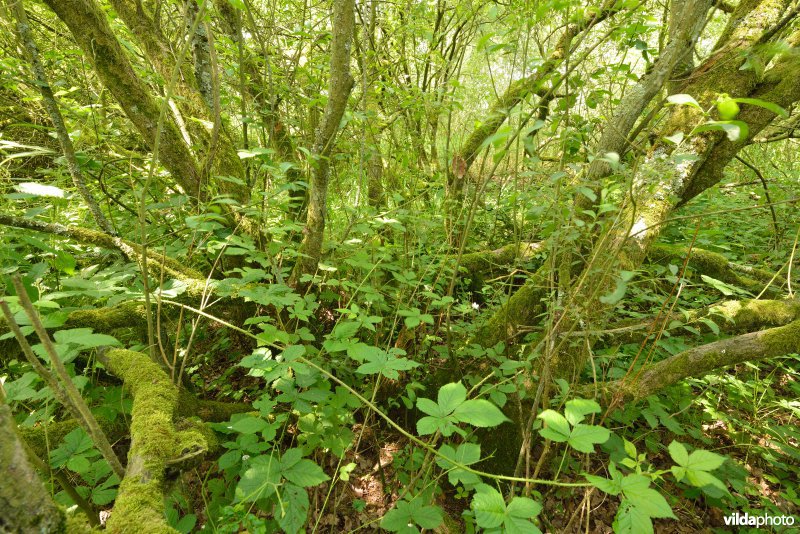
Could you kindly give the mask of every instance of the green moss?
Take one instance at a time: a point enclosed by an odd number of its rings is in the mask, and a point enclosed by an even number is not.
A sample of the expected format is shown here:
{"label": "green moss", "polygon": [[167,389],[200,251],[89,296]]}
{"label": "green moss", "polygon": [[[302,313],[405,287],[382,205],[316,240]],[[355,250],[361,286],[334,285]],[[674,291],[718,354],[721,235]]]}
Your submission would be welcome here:
{"label": "green moss", "polygon": [[736,304],[730,303],[725,305],[729,313],[734,312],[730,317],[736,326],[736,330],[745,332],[760,328],[786,325],[800,316],[800,302],[796,301],[762,300],[747,300]]}
{"label": "green moss", "polygon": [[76,310],[71,312],[64,326],[66,328],[91,328],[96,332],[109,333],[117,329],[129,327],[139,327],[146,326],[146,318],[143,304],[136,302],[126,302],[116,306],[96,309]]}
{"label": "green moss", "polygon": [[125,478],[121,483],[117,500],[107,528],[111,532],[140,532],[171,533],[176,532],[166,525],[164,517],[164,472],[169,461],[181,455],[184,447],[195,447],[204,450],[202,434],[193,430],[177,431],[173,422],[173,416],[178,399],[178,391],[161,368],[144,354],[125,350],[111,350],[102,358],[109,370],[121,378],[134,397],[131,426],[131,444]]}
{"label": "green moss", "polygon": [[777,356],[794,353],[800,353],[800,320],[791,323],[785,326],[774,328],[764,332],[761,337],[761,341],[766,345],[766,351],[769,356]]}
{"label": "green moss", "polygon": [[66,534],[89,534],[101,532],[101,530],[92,528],[83,514],[77,513],[68,513],[66,519]]}

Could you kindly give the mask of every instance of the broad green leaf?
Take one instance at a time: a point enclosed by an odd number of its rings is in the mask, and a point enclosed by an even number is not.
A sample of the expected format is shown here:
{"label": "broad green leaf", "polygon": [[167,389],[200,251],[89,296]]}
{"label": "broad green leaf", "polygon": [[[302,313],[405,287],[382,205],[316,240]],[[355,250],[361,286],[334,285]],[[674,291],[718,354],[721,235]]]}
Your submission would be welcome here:
{"label": "broad green leaf", "polygon": [[675,94],[667,97],[667,103],[674,105],[688,105],[696,108],[702,111],[702,109],[698,102],[691,95],[685,94]]}
{"label": "broad green leaf", "polygon": [[514,497],[507,507],[507,513],[510,515],[529,519],[538,515],[542,509],[542,505],[529,498],[523,497]]}
{"label": "broad green leaf", "polygon": [[600,405],[595,400],[579,399],[567,401],[565,405],[564,415],[571,425],[575,425],[583,420],[587,414],[598,413],[601,411]]}
{"label": "broad green leaf", "polygon": [[708,131],[724,131],[729,141],[734,142],[741,140],[746,140],[749,134],[749,127],[745,122],[736,120],[731,120],[729,121],[710,121],[694,128],[692,134],[702,133]]}
{"label": "broad green leaf", "polygon": [[267,428],[268,422],[261,418],[252,416],[245,416],[230,425],[231,429],[242,434],[255,434]]}
{"label": "broad green leaf", "polygon": [[718,454],[704,450],[694,450],[689,456],[687,462],[683,465],[691,470],[695,470],[710,471],[718,468],[725,462],[726,458]]}
{"label": "broad green leaf", "polygon": [[80,346],[82,348],[91,348],[110,345],[115,346],[120,345],[120,342],[115,338],[109,335],[93,333],[91,328],[80,328],[78,329],[61,330],[54,333],[54,340],[60,344],[72,344]]}
{"label": "broad green leaf", "polygon": [[442,410],[447,414],[451,413],[461,404],[466,400],[466,389],[460,381],[456,383],[450,383],[443,386],[439,389],[437,400]]}
{"label": "broad green leaf", "polygon": [[281,498],[279,502],[280,506],[280,512],[277,517],[278,523],[284,532],[290,534],[295,534],[302,531],[307,519],[307,515],[310,504],[306,490],[293,484],[285,484],[280,493]]}
{"label": "broad green leaf", "polygon": [[654,534],[652,522],[649,516],[641,510],[632,505],[630,502],[623,500],[612,526],[615,534]]}
{"label": "broad green leaf", "polygon": [[503,525],[505,534],[538,534],[542,531],[529,520],[540,514],[542,506],[531,499],[523,497],[514,497],[507,507],[505,520]]}
{"label": "broad green leaf", "polygon": [[417,401],[417,408],[422,412],[435,417],[445,417],[450,413],[442,410],[441,406],[430,399],[424,398],[418,398]]}
{"label": "broad green leaf", "polygon": [[432,434],[439,430],[446,428],[447,421],[443,418],[427,416],[418,420],[416,426],[418,435],[422,436]]}
{"label": "broad green leaf", "polygon": [[502,412],[493,404],[490,401],[482,399],[472,399],[464,402],[457,407],[452,416],[458,421],[470,424],[472,426],[484,428],[497,426],[508,420]]}
{"label": "broad green leaf", "polygon": [[472,500],[471,506],[474,512],[477,525],[485,529],[498,527],[502,525],[506,516],[506,509],[505,502],[501,494],[492,487],[485,484],[482,484],[476,487],[476,492]]}
{"label": "broad green leaf", "polygon": [[783,118],[789,117],[788,113],[785,109],[778,105],[773,103],[764,101],[759,99],[751,98],[733,98],[735,102],[748,104],[757,106],[768,110]]}
{"label": "broad green leaf", "polygon": [[303,487],[308,487],[317,485],[330,479],[329,475],[325,474],[321,467],[311,460],[307,459],[303,459],[298,462],[287,469],[282,470],[283,477],[297,485]]}
{"label": "broad green leaf", "polygon": [[585,477],[592,485],[604,492],[613,495],[618,495],[621,491],[621,487],[618,480],[608,479],[593,475],[586,474]]}
{"label": "broad green leaf", "polygon": [[673,513],[669,505],[663,496],[656,490],[651,488],[647,488],[636,492],[625,492],[625,497],[639,510],[651,517],[658,518],[676,518]]}
{"label": "broad green leaf", "polygon": [[673,440],[668,447],[670,455],[675,462],[679,465],[685,466],[688,462],[689,457],[688,452],[684,445],[678,442]]}
{"label": "broad green leaf", "polygon": [[281,482],[280,464],[278,459],[273,456],[259,456],[250,460],[250,467],[242,474],[235,491],[235,498],[236,502],[254,502],[262,498],[268,497],[274,493]]}
{"label": "broad green leaf", "polygon": [[416,524],[423,528],[430,529],[434,529],[440,526],[444,519],[443,517],[442,510],[437,506],[427,505],[414,509],[412,512],[412,518]]}
{"label": "broad green leaf", "polygon": [[300,357],[304,356],[306,352],[306,348],[302,345],[290,345],[285,348],[282,354],[284,361],[289,362],[295,360]]}
{"label": "broad green leaf", "polygon": [[460,482],[467,486],[471,486],[480,483],[480,477],[473,473],[454,467],[454,462],[463,465],[470,465],[476,463],[480,460],[480,446],[472,443],[465,443],[460,445],[455,449],[451,446],[446,444],[441,447],[439,451],[444,458],[440,457],[437,458],[437,465],[444,469],[448,470],[448,479],[451,484],[455,486]]}
{"label": "broad green leaf", "polygon": [[567,419],[559,413],[553,410],[548,409],[539,414],[537,418],[542,419],[546,426],[539,430],[540,435],[545,438],[555,442],[564,442],[568,440],[570,435],[570,428]]}
{"label": "broad green leaf", "polygon": [[573,428],[567,443],[575,449],[581,452],[590,453],[594,451],[594,445],[606,442],[610,436],[610,432],[608,429],[594,425],[587,425],[579,423]]}
{"label": "broad green leaf", "polygon": [[686,476],[687,480],[694,486],[699,488],[703,488],[707,486],[712,486],[720,490],[725,494],[729,493],[724,483],[713,475],[706,471],[701,471],[687,471]]}

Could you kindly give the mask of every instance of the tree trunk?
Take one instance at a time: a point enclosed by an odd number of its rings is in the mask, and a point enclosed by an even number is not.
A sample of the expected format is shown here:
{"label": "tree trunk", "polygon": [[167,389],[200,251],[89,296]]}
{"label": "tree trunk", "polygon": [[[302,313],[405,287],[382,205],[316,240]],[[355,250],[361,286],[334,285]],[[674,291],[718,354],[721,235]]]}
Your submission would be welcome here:
{"label": "tree trunk", "polygon": [[314,159],[306,226],[304,230],[304,237],[300,250],[301,254],[293,270],[291,281],[295,286],[304,275],[313,275],[321,258],[327,207],[327,190],[331,156],[335,139],[353,84],[353,79],[350,73],[351,42],[355,25],[354,0],[335,0],[333,18],[333,39],[331,47],[330,75],[328,89],[328,101],[318,130],[313,148]]}

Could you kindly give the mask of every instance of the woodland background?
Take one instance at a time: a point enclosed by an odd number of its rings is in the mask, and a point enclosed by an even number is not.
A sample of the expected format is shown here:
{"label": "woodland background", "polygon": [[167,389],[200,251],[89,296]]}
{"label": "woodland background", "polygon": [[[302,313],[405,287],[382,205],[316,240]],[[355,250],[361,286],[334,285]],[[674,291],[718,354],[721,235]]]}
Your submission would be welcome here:
{"label": "woodland background", "polygon": [[788,0],[494,1],[406,0],[0,0],[0,263],[3,279],[0,371],[0,532],[356,532],[748,532],[725,525],[728,514],[799,517],[800,311],[797,247],[800,3]]}

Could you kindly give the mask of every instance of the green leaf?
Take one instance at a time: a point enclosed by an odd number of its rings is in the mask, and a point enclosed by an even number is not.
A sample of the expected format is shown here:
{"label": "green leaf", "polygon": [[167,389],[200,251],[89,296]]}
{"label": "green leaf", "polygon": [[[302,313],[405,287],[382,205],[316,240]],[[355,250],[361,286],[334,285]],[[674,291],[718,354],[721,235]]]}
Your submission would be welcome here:
{"label": "green leaf", "polygon": [[499,408],[487,400],[481,399],[472,399],[464,402],[455,409],[453,416],[457,421],[467,423],[472,426],[484,428],[497,426],[508,420]]}
{"label": "green leaf", "polygon": [[302,459],[291,467],[282,471],[283,477],[297,485],[303,487],[307,487],[314,486],[326,481],[330,478],[315,462],[307,459]]}
{"label": "green leaf", "polygon": [[529,520],[541,512],[542,506],[529,498],[521,497],[514,497],[507,507],[505,520],[503,525],[505,534],[539,534],[541,531]]}
{"label": "green leaf", "polygon": [[281,481],[280,464],[278,459],[271,455],[269,456],[260,456],[253,458],[250,462],[250,467],[242,474],[235,490],[235,502],[254,502],[262,498],[266,498],[274,494]]}
{"label": "green leaf", "polygon": [[621,504],[612,526],[615,534],[653,534],[653,527],[651,519],[647,514],[633,506],[630,502],[623,500]]}
{"label": "green leaf", "polygon": [[280,504],[281,508],[278,517],[278,523],[284,532],[291,534],[295,534],[302,531],[307,519],[307,515],[310,504],[306,490],[293,484],[287,484],[282,488]]}
{"label": "green leaf", "polygon": [[689,456],[684,466],[691,470],[695,470],[710,471],[719,468],[724,463],[726,459],[724,456],[705,450],[694,450]]}
{"label": "green leaf", "polygon": [[305,355],[306,351],[305,346],[301,345],[291,345],[286,347],[283,351],[282,355],[285,361],[289,362],[301,357]]}
{"label": "green leaf", "polygon": [[65,436],[61,445],[51,452],[50,461],[52,467],[57,468],[64,466],[70,459],[78,455],[82,455],[93,448],[93,442],[86,432],[82,428],[78,427],[71,431]]}
{"label": "green leaf", "polygon": [[443,386],[439,389],[437,400],[439,405],[444,413],[449,414],[453,412],[456,408],[466,400],[466,389],[460,381],[456,383],[450,383]]}
{"label": "green leaf", "polygon": [[485,484],[482,484],[476,487],[476,492],[472,500],[471,506],[474,512],[477,525],[485,529],[500,527],[504,522],[506,515],[506,509],[505,502],[501,494],[492,487]]}
{"label": "green leaf", "polygon": [[417,408],[424,413],[432,416],[441,418],[447,416],[449,412],[442,410],[441,406],[432,400],[427,398],[417,398]]}
{"label": "green leaf", "polygon": [[90,461],[86,457],[81,455],[77,455],[70,458],[66,463],[66,467],[71,470],[78,473],[84,473],[90,469],[91,465]]}
{"label": "green leaf", "polygon": [[416,524],[423,528],[430,529],[435,529],[444,521],[442,511],[438,506],[426,505],[413,510],[412,514],[412,518]]}
{"label": "green leaf", "polygon": [[667,97],[668,104],[675,105],[688,105],[702,111],[702,109],[698,102],[690,95],[686,94],[675,94]]}
{"label": "green leaf", "polygon": [[570,428],[567,419],[559,413],[553,410],[548,409],[539,414],[537,418],[542,419],[546,426],[539,430],[540,435],[546,439],[556,442],[565,442],[569,439],[570,433]]}
{"label": "green leaf", "polygon": [[418,420],[416,426],[418,435],[422,436],[432,434],[444,427],[446,419],[429,416],[427,416]]}
{"label": "green leaf", "polygon": [[735,288],[719,280],[706,275],[701,275],[701,279],[722,293],[726,296],[730,296],[737,292]]}
{"label": "green leaf", "polygon": [[391,532],[398,532],[404,534],[409,533],[419,533],[419,529],[415,527],[407,501],[399,501],[395,507],[384,515],[380,524],[382,528]]}
{"label": "green leaf", "polygon": [[657,491],[649,487],[650,483],[650,479],[642,475],[635,474],[631,474],[624,477],[621,482],[622,491],[628,502],[649,517],[666,518],[673,518],[675,517],[670,507],[662,495]]}
{"label": "green leaf", "polygon": [[704,488],[708,486],[714,487],[726,494],[729,494],[727,488],[723,482],[713,475],[706,471],[688,471],[686,475],[687,480],[694,486],[700,488]]}
{"label": "green leaf", "polygon": [[400,501],[396,504],[395,508],[389,511],[383,518],[381,522],[381,527],[387,530],[395,532],[419,532],[413,525],[428,529],[436,529],[443,521],[443,515],[440,507],[429,505],[423,505],[419,499],[415,499],[410,502],[406,501]]}
{"label": "green leaf", "polygon": [[258,417],[250,416],[245,416],[231,424],[230,428],[235,431],[242,434],[255,434],[264,430],[267,426],[268,422]]}
{"label": "green leaf", "polygon": [[657,518],[676,518],[664,497],[656,490],[650,488],[638,491],[634,495],[627,492],[624,494],[636,508],[645,513],[650,517]]}
{"label": "green leaf", "polygon": [[611,495],[618,495],[621,491],[621,487],[619,483],[619,480],[609,479],[593,475],[586,474],[585,477],[591,484],[602,491]]}
{"label": "green leaf", "polygon": [[685,466],[688,462],[689,457],[688,452],[684,445],[674,440],[673,440],[668,447],[670,455],[675,462],[679,465]]}
{"label": "green leaf", "polygon": [[103,334],[98,334],[92,333],[92,328],[81,328],[77,329],[61,330],[54,333],[54,340],[60,344],[72,344],[80,346],[82,348],[92,348],[102,346],[117,346],[121,344],[117,339],[111,336]]}
{"label": "green leaf", "polygon": [[583,420],[587,414],[598,413],[602,410],[600,406],[595,400],[579,399],[575,399],[567,402],[565,408],[564,415],[571,425],[575,425]]}
{"label": "green leaf", "polygon": [[736,120],[732,120],[728,121],[710,121],[694,128],[691,135],[708,131],[724,131],[729,141],[734,142],[741,140],[746,140],[749,134],[749,127],[745,122]]}
{"label": "green leaf", "polygon": [[594,451],[594,445],[604,443],[610,438],[610,432],[608,429],[594,425],[587,425],[579,423],[573,429],[568,440],[568,444],[575,449],[581,452],[590,453]]}
{"label": "green leaf", "polygon": [[454,462],[463,465],[471,465],[480,461],[480,446],[472,443],[466,443],[459,445],[456,450],[451,446],[446,444],[441,447],[439,451],[444,458],[440,457],[437,458],[437,464],[443,469],[448,470],[448,480],[454,486],[461,483],[468,487],[480,483],[480,477],[473,473],[454,467]]}
{"label": "green leaf", "polygon": [[783,118],[789,117],[788,113],[785,109],[778,105],[773,103],[764,101],[759,99],[751,98],[733,98],[735,102],[748,104],[757,106],[768,110]]}

